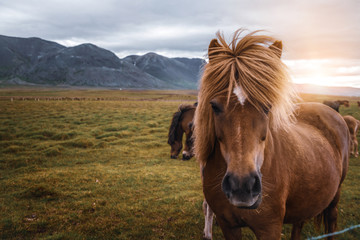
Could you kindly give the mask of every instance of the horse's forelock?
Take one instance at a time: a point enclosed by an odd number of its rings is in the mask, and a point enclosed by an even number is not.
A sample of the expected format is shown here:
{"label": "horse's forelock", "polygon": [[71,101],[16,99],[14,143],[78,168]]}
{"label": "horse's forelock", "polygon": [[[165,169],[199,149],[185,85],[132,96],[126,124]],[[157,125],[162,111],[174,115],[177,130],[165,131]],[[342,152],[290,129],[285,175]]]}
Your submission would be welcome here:
{"label": "horse's forelock", "polygon": [[247,100],[260,111],[264,109],[270,109],[269,115],[272,129],[276,129],[280,127],[288,127],[293,120],[294,104],[298,96],[293,89],[287,73],[286,67],[279,58],[281,51],[275,47],[269,47],[270,43],[276,42],[274,38],[263,35],[254,35],[258,32],[252,32],[240,39],[240,35],[243,31],[238,29],[233,36],[232,41],[228,44],[220,33],[217,33],[218,42],[214,39],[209,46],[209,63],[205,66],[203,76],[201,80],[199,95],[199,101],[195,116],[195,147],[197,158],[201,163],[206,160],[212,149],[215,142],[215,135],[213,131],[213,122],[211,109],[209,101],[217,96],[227,96],[228,102],[233,100],[233,91],[235,87],[240,87],[247,97]]}

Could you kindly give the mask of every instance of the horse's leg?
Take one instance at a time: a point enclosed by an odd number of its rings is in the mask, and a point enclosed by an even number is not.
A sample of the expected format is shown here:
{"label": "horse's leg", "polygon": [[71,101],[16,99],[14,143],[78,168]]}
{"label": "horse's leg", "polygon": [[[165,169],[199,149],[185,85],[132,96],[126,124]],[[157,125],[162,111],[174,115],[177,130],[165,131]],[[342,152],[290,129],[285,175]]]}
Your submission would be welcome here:
{"label": "horse's leg", "polygon": [[231,228],[229,227],[227,222],[220,217],[218,218],[217,216],[216,220],[219,225],[226,240],[241,240],[242,238],[242,232],[240,227],[235,228]]}
{"label": "horse's leg", "polygon": [[355,157],[358,157],[359,156],[358,143],[357,139],[355,139],[354,143],[355,153]]}
{"label": "horse's leg", "polygon": [[203,239],[206,240],[210,240],[212,239],[212,235],[213,217],[214,213],[213,212],[207,203],[205,199],[204,199],[203,203],[203,207],[205,218],[205,223]]}
{"label": "horse's leg", "polygon": [[351,138],[350,143],[350,153],[353,157],[355,155],[354,151],[356,151],[355,147],[355,143]]}
{"label": "horse's leg", "polygon": [[[339,201],[340,197],[340,187],[334,198],[330,204],[324,211],[324,219],[325,229],[325,233],[331,233],[335,231],[337,226],[337,218],[338,212],[337,205]],[[333,240],[334,238],[335,237],[331,236],[327,238],[329,240]]]}
{"label": "horse's leg", "polygon": [[282,225],[282,221],[278,222],[272,222],[272,223],[265,226],[258,226],[258,229],[252,229],[256,236],[257,240],[279,240],[281,239]]}
{"label": "horse's leg", "polygon": [[293,224],[292,229],[291,236],[291,240],[300,240],[301,232],[302,228],[304,224],[304,222],[301,222]]}

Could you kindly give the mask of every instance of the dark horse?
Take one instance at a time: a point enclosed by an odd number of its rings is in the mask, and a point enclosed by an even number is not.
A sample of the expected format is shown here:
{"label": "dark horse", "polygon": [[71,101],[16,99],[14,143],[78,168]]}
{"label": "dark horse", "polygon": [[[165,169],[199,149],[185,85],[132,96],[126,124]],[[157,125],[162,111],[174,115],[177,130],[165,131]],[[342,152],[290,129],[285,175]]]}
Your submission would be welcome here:
{"label": "dark horse", "polygon": [[201,165],[203,190],[207,203],[214,212],[218,222],[226,239],[241,239],[241,227],[248,227],[253,231],[258,239],[280,239],[283,224],[293,224],[291,239],[300,239],[301,230],[305,221],[315,217],[317,223],[324,222],[326,233],[334,232],[337,221],[337,207],[340,196],[340,187],[345,177],[348,167],[350,136],[345,122],[341,115],[332,109],[318,103],[309,103],[295,104],[297,96],[293,89],[284,65],[280,59],[282,51],[282,43],[270,37],[253,33],[240,38],[241,31],[237,31],[229,45],[220,33],[210,43],[208,51],[209,62],[206,66],[201,82],[194,122],[195,154]]}
{"label": "dark horse", "polygon": [[339,112],[339,109],[340,105],[344,105],[345,107],[349,107],[350,105],[349,106],[349,102],[348,100],[344,100],[330,101],[326,100],[322,103],[332,108],[338,112]]}
{"label": "dark horse", "polygon": [[[183,153],[183,160],[189,160],[194,155],[193,150],[193,140],[192,136],[194,127],[193,122],[194,113],[197,105],[197,102],[192,105],[188,105],[180,104],[178,111],[174,113],[169,130],[168,138],[168,142],[171,146],[171,158],[176,159],[182,148],[182,141],[183,135],[185,132],[186,136],[185,147]],[[213,212],[204,199],[203,204],[203,209],[204,213],[205,223],[203,234],[203,239],[209,240],[212,239]]]}
{"label": "dark horse", "polygon": [[169,130],[168,137],[168,143],[171,147],[171,158],[176,160],[181,150],[183,145],[182,141],[184,132],[186,135],[185,148],[184,148],[182,160],[189,160],[193,155],[193,143],[192,132],[193,134],[192,126],[193,118],[197,103],[193,104],[194,105],[182,104],[180,105],[178,111],[174,113]]}

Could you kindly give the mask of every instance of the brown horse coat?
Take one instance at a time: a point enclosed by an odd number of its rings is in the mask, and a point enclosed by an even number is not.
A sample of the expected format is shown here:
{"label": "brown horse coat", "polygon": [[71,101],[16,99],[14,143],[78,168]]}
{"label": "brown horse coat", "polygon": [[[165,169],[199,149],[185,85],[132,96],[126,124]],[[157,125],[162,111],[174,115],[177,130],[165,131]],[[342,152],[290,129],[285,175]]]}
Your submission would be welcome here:
{"label": "brown horse coat", "polygon": [[[299,239],[301,228],[305,220],[318,216],[324,216],[325,232],[335,231],[337,215],[337,205],[340,195],[340,186],[347,172],[350,139],[345,120],[336,112],[320,103],[306,103],[294,105],[279,58],[281,54],[281,43],[276,42],[269,47],[265,44],[273,40],[266,36],[255,36],[251,33],[239,41],[237,32],[229,46],[219,34],[220,45],[215,38],[209,45],[209,63],[205,70],[200,89],[198,106],[195,115],[195,145],[196,155],[201,164],[203,183],[203,191],[208,204],[215,214],[226,239],[241,239],[241,227],[250,226],[258,239],[280,239],[283,222],[293,224],[292,239]],[[292,120],[288,118],[289,114],[293,116]]]}
{"label": "brown horse coat", "polygon": [[358,157],[359,153],[358,149],[358,145],[357,134],[360,128],[360,121],[349,115],[347,115],[343,117],[348,127],[350,134],[351,140],[350,153],[356,157]]}
{"label": "brown horse coat", "polygon": [[281,228],[283,223],[289,223],[296,224],[321,214],[339,194],[339,187],[347,172],[349,139],[345,123],[340,115],[325,107],[320,104],[299,104],[297,123],[289,132],[270,133],[267,142],[264,163],[261,169],[263,189],[263,198],[262,202],[257,210],[239,209],[229,203],[221,188],[221,183],[227,167],[223,157],[220,152],[218,143],[203,169],[203,189],[205,197],[209,205],[214,212],[223,231],[226,239],[238,239],[241,227],[248,226],[255,231],[256,236],[260,239],[280,239]]}

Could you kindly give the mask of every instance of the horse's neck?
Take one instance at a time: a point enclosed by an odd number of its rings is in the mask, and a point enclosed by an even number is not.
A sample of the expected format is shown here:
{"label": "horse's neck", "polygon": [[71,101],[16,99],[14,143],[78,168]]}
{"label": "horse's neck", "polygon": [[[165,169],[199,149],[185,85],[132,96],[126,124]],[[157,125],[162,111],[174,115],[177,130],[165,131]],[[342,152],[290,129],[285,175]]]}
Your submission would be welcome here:
{"label": "horse's neck", "polygon": [[189,123],[193,121],[193,120],[195,109],[191,109],[183,113],[183,115],[181,117],[181,121],[179,121],[179,126],[180,124],[184,132],[188,133],[189,131]]}
{"label": "horse's neck", "polygon": [[182,142],[182,141],[184,130],[183,130],[181,122],[179,122],[176,128],[176,139],[174,140],[178,141]]}

